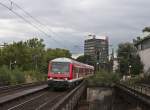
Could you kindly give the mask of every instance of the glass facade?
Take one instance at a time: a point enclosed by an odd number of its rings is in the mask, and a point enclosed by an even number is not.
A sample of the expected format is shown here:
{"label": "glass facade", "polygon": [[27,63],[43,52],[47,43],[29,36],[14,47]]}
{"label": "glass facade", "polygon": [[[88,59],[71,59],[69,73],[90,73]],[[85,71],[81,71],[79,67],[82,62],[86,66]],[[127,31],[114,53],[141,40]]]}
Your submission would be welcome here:
{"label": "glass facade", "polygon": [[90,55],[94,63],[96,63],[103,64],[108,62],[108,40],[106,39],[100,39],[92,38],[94,39],[89,39],[85,40],[84,47],[84,54],[86,55]]}

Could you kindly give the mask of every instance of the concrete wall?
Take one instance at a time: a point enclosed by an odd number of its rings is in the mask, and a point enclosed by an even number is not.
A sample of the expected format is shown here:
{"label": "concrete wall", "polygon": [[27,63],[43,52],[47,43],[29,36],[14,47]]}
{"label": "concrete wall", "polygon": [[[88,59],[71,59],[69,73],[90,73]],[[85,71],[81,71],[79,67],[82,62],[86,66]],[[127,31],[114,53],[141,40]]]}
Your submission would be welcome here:
{"label": "concrete wall", "polygon": [[87,90],[87,100],[86,98],[87,105],[86,109],[78,109],[81,110],[149,110],[149,106],[145,106],[145,104],[141,103],[143,100],[136,100],[138,99],[134,96],[133,96],[126,91],[125,91],[122,89],[115,87],[116,88],[102,87],[88,87]]}
{"label": "concrete wall", "polygon": [[102,88],[97,87],[95,88],[87,88],[87,101],[89,104],[89,110],[112,110],[113,98],[113,90],[109,88],[105,88],[101,87]]}
{"label": "concrete wall", "polygon": [[144,72],[147,72],[149,70],[150,72],[149,68],[150,70],[150,48],[147,49],[139,51],[139,54],[141,58],[142,63],[143,61],[144,67]]}

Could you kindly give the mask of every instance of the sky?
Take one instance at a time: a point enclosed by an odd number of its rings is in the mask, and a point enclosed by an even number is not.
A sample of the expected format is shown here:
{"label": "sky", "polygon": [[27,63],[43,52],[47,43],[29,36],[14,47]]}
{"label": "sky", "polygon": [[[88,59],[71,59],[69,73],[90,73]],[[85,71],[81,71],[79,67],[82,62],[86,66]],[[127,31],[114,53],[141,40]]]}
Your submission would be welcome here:
{"label": "sky", "polygon": [[[142,30],[145,26],[150,26],[150,0],[12,0],[15,4],[11,4],[9,0],[0,0],[0,4],[1,2],[30,22],[32,25],[28,24],[28,23],[21,19],[9,10],[6,8],[0,5],[0,44],[7,42],[11,42],[15,41],[26,40],[34,37],[43,38],[47,48],[63,48],[68,49],[74,54],[79,54],[83,53],[84,44],[85,36],[91,33],[100,36],[108,36],[110,43],[115,49],[119,43],[132,41],[132,39],[138,37]],[[38,23],[29,16],[27,15],[21,10],[16,6],[16,4],[23,9],[29,13],[33,17],[41,23]],[[35,28],[37,26],[40,31]]]}

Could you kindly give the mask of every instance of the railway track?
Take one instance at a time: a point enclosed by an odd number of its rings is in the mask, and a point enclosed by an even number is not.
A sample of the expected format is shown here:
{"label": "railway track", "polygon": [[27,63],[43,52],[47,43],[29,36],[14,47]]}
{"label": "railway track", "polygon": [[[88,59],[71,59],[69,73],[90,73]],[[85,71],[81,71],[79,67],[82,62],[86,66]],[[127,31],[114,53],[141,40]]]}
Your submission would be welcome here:
{"label": "railway track", "polygon": [[47,110],[49,109],[64,96],[68,93],[66,92],[54,92],[46,90],[44,91],[43,91],[39,93],[37,93],[25,99],[22,99],[18,101],[14,101],[13,103],[9,104],[6,105],[1,108],[0,109],[1,110]]}
{"label": "railway track", "polygon": [[[49,90],[47,84],[41,84],[37,85],[29,86],[26,85],[24,89],[24,86],[18,86],[20,87],[14,86],[16,87],[7,87],[4,89],[5,88],[0,88],[2,90],[0,96],[0,110],[49,110],[51,108],[59,101],[68,94],[71,90],[63,91],[60,92],[56,91]],[[6,93],[4,92],[5,90],[6,92]],[[12,91],[11,89],[12,88]]]}
{"label": "railway track", "polygon": [[37,82],[33,83],[29,83],[14,85],[8,86],[4,86],[0,87],[0,97],[11,94],[18,92],[22,91],[20,90],[25,90],[35,87],[45,84],[47,83],[45,82]]}

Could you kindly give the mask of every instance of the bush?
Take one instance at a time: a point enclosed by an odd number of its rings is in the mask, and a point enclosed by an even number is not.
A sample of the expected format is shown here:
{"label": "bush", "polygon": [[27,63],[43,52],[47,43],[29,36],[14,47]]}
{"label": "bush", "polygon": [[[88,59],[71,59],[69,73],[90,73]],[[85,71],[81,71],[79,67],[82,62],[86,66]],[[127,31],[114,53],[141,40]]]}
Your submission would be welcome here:
{"label": "bush", "polygon": [[15,68],[15,69],[11,71],[11,84],[16,84],[25,83],[26,81],[25,76],[21,69],[17,68]]}
{"label": "bush", "polygon": [[27,83],[41,81],[47,80],[46,79],[47,74],[43,74],[38,71],[32,70],[28,71],[24,71],[24,73],[22,69],[18,68],[17,67],[12,70],[10,70],[7,66],[3,65],[5,66],[0,67],[0,85],[9,85],[13,84],[12,85],[16,84]]}
{"label": "bush", "polygon": [[130,77],[132,78],[128,80],[123,82],[124,83],[128,85],[137,85],[142,83],[145,84],[150,84],[150,76],[142,76],[142,77],[138,75],[137,75],[133,77]]}
{"label": "bush", "polygon": [[5,65],[1,67],[0,70],[0,84],[3,85],[7,85],[16,84],[25,83],[25,78],[24,74],[21,69],[17,68],[13,69],[15,70],[11,70],[6,66]]}
{"label": "bush", "polygon": [[88,80],[88,84],[91,85],[97,86],[100,85],[110,85],[119,81],[120,79],[119,74],[115,73],[111,73],[110,71],[110,73],[103,70],[102,70],[98,72],[96,72],[94,76],[89,78]]}
{"label": "bush", "polygon": [[26,78],[26,82],[33,82],[40,81],[44,81],[46,77],[45,74],[43,74],[38,71],[34,70],[29,70],[31,71],[25,71],[24,73]]}
{"label": "bush", "polygon": [[4,65],[4,67],[3,65],[0,69],[0,85],[9,85],[11,81],[11,77],[10,74],[11,74],[9,70],[8,71],[8,67]]}

